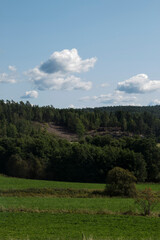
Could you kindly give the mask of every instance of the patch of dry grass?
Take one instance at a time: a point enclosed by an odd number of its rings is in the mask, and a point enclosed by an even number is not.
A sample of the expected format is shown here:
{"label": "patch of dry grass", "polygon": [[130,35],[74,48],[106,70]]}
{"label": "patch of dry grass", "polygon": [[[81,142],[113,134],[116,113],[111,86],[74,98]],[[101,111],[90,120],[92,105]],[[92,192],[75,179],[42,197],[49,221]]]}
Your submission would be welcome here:
{"label": "patch of dry grass", "polygon": [[106,196],[103,190],[99,190],[83,189],[76,189],[64,188],[66,189],[58,188],[32,188],[28,189],[16,189],[0,190],[0,196],[9,196],[7,197],[14,196],[21,196],[19,197],[26,196],[48,196],[57,197],[61,197],[66,198],[64,197],[77,198],[87,198],[104,197]]}

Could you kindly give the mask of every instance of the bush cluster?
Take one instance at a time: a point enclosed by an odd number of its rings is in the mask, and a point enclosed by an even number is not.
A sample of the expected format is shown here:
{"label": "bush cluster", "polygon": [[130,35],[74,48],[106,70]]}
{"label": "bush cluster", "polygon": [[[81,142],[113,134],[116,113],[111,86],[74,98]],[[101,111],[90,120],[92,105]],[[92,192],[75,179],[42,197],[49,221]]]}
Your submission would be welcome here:
{"label": "bush cluster", "polygon": [[136,180],[137,180],[133,174],[127,170],[124,169],[119,167],[116,167],[114,168],[108,172],[107,181],[106,193],[110,196],[121,196],[130,197],[134,197],[138,194],[137,193],[135,185]]}

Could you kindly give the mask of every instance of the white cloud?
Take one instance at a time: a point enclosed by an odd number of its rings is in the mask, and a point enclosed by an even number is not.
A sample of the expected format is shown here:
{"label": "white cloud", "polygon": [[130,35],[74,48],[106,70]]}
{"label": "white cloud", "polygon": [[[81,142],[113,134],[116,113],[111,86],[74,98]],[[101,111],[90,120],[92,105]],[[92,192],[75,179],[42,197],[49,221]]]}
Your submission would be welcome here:
{"label": "white cloud", "polygon": [[15,72],[17,70],[15,66],[9,65],[8,68],[10,71]]}
{"label": "white cloud", "polygon": [[25,95],[20,98],[37,98],[38,96],[38,92],[34,90],[30,91],[26,91]]}
{"label": "white cloud", "polygon": [[129,93],[145,93],[154,91],[160,89],[160,80],[150,80],[146,74],[139,74],[135,76],[134,76],[129,79],[118,83],[118,85],[117,89],[124,92]]}
{"label": "white cloud", "polygon": [[103,83],[100,85],[102,88],[107,87],[110,85],[108,83]]}
{"label": "white cloud", "polygon": [[43,72],[38,69],[40,68],[34,68],[34,69],[29,71],[27,74],[30,78],[30,80],[34,81],[35,84],[39,90],[48,90],[46,89],[55,90],[63,90],[61,89],[70,90],[77,90],[75,89],[87,90],[91,89],[92,85],[92,83],[91,82],[87,82],[81,81],[81,79],[73,75],[64,75],[59,73],[49,74]]}
{"label": "white cloud", "polygon": [[160,100],[158,99],[156,99],[152,101],[148,104],[151,105],[160,105]]}
{"label": "white cloud", "polygon": [[70,108],[74,109],[75,107],[73,104],[69,105],[68,109],[69,108]]}
{"label": "white cloud", "polygon": [[98,96],[86,96],[81,98],[80,101],[85,101],[98,100],[99,97],[102,96],[101,94],[98,98]]}
{"label": "white cloud", "polygon": [[48,61],[45,62],[40,65],[40,70],[46,73],[52,74],[53,73],[59,72],[64,73],[76,73],[87,72],[90,68],[94,67],[94,65],[97,59],[95,57],[90,59],[82,60],[78,54],[77,48],[76,50],[75,48],[70,50],[66,49],[60,52],[57,51],[52,54]]}
{"label": "white cloud", "polygon": [[87,90],[91,89],[92,85],[93,84],[89,81],[87,82],[83,81],[78,77],[72,74],[75,73],[79,73],[88,71],[90,68],[94,67],[95,61],[96,63],[96,58],[92,58],[84,60],[80,58],[76,49],[68,50],[66,49],[60,52],[54,52],[49,59],[49,60],[34,68],[25,73],[30,79],[30,80],[34,82],[38,89],[43,90],[48,90],[46,89],[55,90],[63,90],[61,89],[70,90],[80,89],[83,90]]}
{"label": "white cloud", "polygon": [[87,96],[80,99],[80,101],[96,101],[103,104],[112,105],[135,105],[135,101],[138,99],[136,97],[131,95],[127,95],[119,91],[115,91],[114,93],[104,94],[99,95],[101,96]]}
{"label": "white cloud", "polygon": [[0,83],[16,83],[16,81],[14,77],[6,73],[1,73],[0,76]]}

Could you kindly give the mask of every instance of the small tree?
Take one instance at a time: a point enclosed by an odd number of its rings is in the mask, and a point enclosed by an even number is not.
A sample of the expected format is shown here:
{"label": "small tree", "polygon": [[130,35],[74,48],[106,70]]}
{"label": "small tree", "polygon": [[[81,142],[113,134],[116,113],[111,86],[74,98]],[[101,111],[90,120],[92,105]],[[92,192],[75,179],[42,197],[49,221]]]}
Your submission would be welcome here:
{"label": "small tree", "polygon": [[151,213],[151,212],[158,202],[159,200],[157,196],[155,194],[151,189],[152,188],[144,188],[146,189],[141,192],[140,191],[135,201],[135,203],[139,206],[142,211],[144,216],[152,214]]}
{"label": "small tree", "polygon": [[106,193],[110,196],[120,196],[135,197],[137,193],[135,185],[136,179],[134,175],[130,172],[129,171],[119,167],[116,167],[114,168],[108,172],[107,180]]}
{"label": "small tree", "polygon": [[76,126],[76,132],[79,138],[83,137],[83,136],[85,132],[85,128],[81,120],[79,119],[77,119]]}
{"label": "small tree", "polygon": [[13,155],[12,154],[7,163],[7,174],[14,177],[20,177],[27,178],[28,176],[29,170],[28,163],[24,160],[22,159],[20,155],[16,154]]}

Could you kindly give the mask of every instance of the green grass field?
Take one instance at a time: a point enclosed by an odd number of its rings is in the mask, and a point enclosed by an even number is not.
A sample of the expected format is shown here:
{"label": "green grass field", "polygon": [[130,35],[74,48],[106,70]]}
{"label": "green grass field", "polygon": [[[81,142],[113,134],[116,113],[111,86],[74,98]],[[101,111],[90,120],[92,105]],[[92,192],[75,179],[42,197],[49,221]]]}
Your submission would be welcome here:
{"label": "green grass field", "polygon": [[[23,209],[44,210],[52,211],[57,210],[60,212],[63,210],[66,210],[72,212],[86,212],[91,213],[95,211],[96,212],[122,213],[128,212],[131,211],[134,213],[139,212],[139,210],[135,204],[134,199],[124,198],[59,198],[45,197],[47,198],[41,197],[1,197],[0,200],[1,207],[13,209],[19,209],[17,208]],[[160,203],[158,203],[153,210],[153,212],[157,212],[160,213]]]}
{"label": "green grass field", "polygon": [[83,189],[103,189],[105,188],[105,184],[85,183],[64,182],[51,181],[39,180],[22,179],[20,178],[6,177],[2,175],[0,175],[0,189],[19,189],[38,188],[64,188]]}
{"label": "green grass field", "polygon": [[[84,183],[66,182],[49,181],[41,180],[35,180],[16,178],[10,177],[6,177],[2,175],[0,175],[0,189],[4,190],[11,189],[19,189],[38,188],[60,188],[83,189],[93,189],[102,190],[105,188],[105,184],[88,183]],[[149,187],[153,190],[156,191],[160,191],[160,184],[150,183],[146,183],[144,184],[138,184],[136,185],[137,189],[141,190]]]}
{"label": "green grass field", "polygon": [[138,239],[136,240],[145,239],[160,239],[160,218],[151,218],[131,216],[102,215],[78,214],[64,214],[36,213],[0,213],[0,239],[6,240],[11,239],[25,239],[36,240],[67,239],[65,240],[74,239],[82,239],[82,233],[87,237],[92,237],[95,239],[105,239],[108,237],[116,239],[122,238],[126,239]]}
{"label": "green grass field", "polygon": [[[134,199],[128,198],[111,198],[105,197],[79,198],[44,196],[7,196],[0,195],[0,240],[51,240],[55,239],[62,240],[84,240],[83,235],[88,239],[99,240],[110,240],[114,239],[119,240],[160,240],[160,217],[157,215],[160,214],[160,203],[156,205],[156,206],[151,217],[145,217],[138,215],[140,213],[135,204]],[[78,190],[79,189],[93,189],[102,190],[105,188],[105,184],[96,184],[74,183],[34,180],[21,179],[2,176],[0,176],[0,190],[7,190],[26,189],[58,188],[65,189],[69,188]],[[155,191],[160,191],[160,184],[137,184],[137,189],[143,190],[146,187],[150,187]]]}

